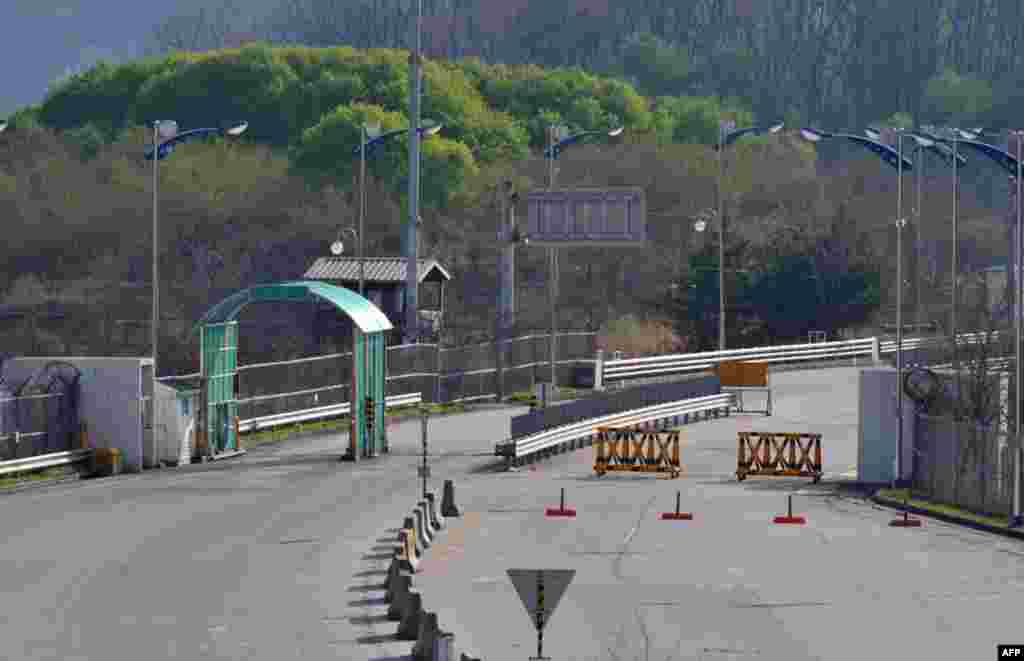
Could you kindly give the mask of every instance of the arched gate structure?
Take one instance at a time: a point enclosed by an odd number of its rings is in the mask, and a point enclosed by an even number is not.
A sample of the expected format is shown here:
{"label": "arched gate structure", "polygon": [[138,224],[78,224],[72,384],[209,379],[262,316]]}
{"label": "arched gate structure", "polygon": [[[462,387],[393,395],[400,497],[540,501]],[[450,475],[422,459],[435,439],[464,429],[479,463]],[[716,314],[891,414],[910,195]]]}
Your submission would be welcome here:
{"label": "arched gate structure", "polygon": [[[371,457],[387,451],[385,424],[386,332],[394,328],[385,314],[370,301],[349,289],[315,281],[296,281],[253,287],[233,294],[211,308],[198,323],[192,334],[200,333],[200,367],[202,395],[197,430],[205,437],[207,446],[218,453],[238,449],[238,441],[234,424],[238,409],[236,393],[238,330],[236,317],[244,306],[257,302],[307,302],[314,298],[327,301],[346,314],[353,321],[353,357],[349,400],[351,404],[350,453],[354,458]],[[372,419],[377,423],[368,425],[368,410],[373,410]]]}

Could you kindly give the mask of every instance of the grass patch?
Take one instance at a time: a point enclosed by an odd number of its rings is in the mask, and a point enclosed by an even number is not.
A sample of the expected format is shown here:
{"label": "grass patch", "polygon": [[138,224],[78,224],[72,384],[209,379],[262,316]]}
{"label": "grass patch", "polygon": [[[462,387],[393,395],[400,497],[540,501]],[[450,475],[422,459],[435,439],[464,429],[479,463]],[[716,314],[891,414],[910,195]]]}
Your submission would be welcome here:
{"label": "grass patch", "polygon": [[991,526],[1003,528],[1008,528],[1008,517],[978,514],[950,505],[932,502],[915,498],[909,494],[909,489],[883,489],[878,491],[876,495],[881,498],[903,503],[906,498],[909,505],[928,511],[965,519]]}
{"label": "grass patch", "polygon": [[61,478],[66,476],[66,472],[64,468],[59,466],[50,468],[27,472],[13,474],[8,476],[0,477],[0,488],[8,488],[27,483],[52,480]]}

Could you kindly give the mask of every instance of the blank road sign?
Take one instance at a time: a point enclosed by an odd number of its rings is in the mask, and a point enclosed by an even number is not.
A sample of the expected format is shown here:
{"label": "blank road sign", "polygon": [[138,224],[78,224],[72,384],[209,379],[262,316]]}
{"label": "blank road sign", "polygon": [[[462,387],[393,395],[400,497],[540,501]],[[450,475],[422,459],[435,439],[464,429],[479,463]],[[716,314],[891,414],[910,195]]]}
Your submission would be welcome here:
{"label": "blank road sign", "polygon": [[599,246],[640,247],[646,243],[646,210],[644,189],[636,187],[545,190],[530,192],[527,197],[528,215],[525,236],[529,246],[550,247]]}

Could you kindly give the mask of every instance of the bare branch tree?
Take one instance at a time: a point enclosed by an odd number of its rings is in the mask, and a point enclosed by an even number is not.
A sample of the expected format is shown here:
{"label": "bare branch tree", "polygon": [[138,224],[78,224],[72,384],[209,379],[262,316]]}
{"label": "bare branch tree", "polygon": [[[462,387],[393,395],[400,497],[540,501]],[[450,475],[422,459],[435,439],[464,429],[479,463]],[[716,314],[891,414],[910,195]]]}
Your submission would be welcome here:
{"label": "bare branch tree", "polygon": [[227,36],[233,31],[242,27],[242,18],[240,6],[236,0],[221,0],[219,4],[204,7],[194,14],[180,14],[169,17],[156,27],[151,37],[150,52],[161,53],[171,51],[199,51],[223,47]]}

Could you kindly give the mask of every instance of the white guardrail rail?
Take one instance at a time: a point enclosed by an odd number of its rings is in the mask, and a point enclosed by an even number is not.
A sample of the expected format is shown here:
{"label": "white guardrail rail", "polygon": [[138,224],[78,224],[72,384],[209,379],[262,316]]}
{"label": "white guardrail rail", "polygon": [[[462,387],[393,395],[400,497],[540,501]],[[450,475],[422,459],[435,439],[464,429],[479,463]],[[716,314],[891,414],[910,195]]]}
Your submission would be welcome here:
{"label": "white guardrail rail", "polygon": [[[351,414],[351,403],[345,402],[337,404],[252,418],[239,421],[239,431],[243,433],[268,428],[279,425]],[[411,393],[387,397],[385,407],[390,408],[418,404],[422,403],[422,392]]]}
{"label": "white guardrail rail", "polygon": [[0,462],[0,476],[23,472],[39,470],[59,466],[73,464],[89,460],[93,451],[89,448],[69,451],[52,453]]}
{"label": "white guardrail rail", "polygon": [[[875,337],[854,340],[787,345],[683,354],[672,354],[639,358],[607,360],[598,363],[599,374],[597,382],[604,383],[611,381],[662,376],[710,369],[719,361],[740,359],[780,364],[819,360],[846,359],[863,356],[878,360],[881,354],[896,353],[896,340],[881,340]],[[904,351],[943,345],[947,338],[904,338],[903,347]],[[986,341],[986,333],[966,333],[958,336],[959,343],[976,344]]]}
{"label": "white guardrail rail", "polygon": [[725,409],[735,404],[735,396],[731,393],[723,393],[717,395],[713,395],[667,403],[593,418],[496,444],[495,455],[517,460],[525,456],[557,447],[564,443],[595,435],[595,427],[608,426],[631,426],[706,411]]}

